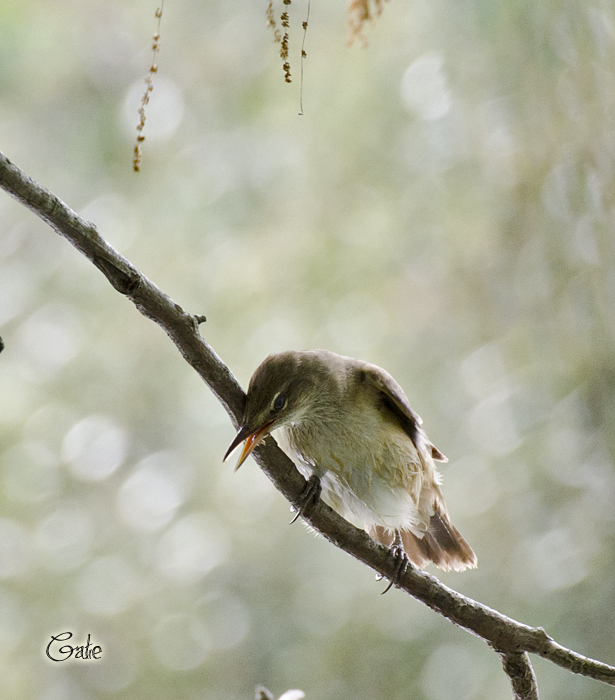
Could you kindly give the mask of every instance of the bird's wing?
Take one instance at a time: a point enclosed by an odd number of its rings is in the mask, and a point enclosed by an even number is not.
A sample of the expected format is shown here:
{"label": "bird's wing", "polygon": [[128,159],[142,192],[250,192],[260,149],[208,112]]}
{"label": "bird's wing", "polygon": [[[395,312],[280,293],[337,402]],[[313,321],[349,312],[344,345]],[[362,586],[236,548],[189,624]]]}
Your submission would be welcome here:
{"label": "bird's wing", "polygon": [[[430,450],[433,459],[444,462],[449,461],[439,450],[428,441],[421,428],[422,420],[418,414],[413,411],[403,390],[388,372],[374,365],[367,363],[362,366],[361,380],[379,393],[385,406],[395,417],[418,450],[420,441]],[[418,436],[423,437],[421,441]]]}

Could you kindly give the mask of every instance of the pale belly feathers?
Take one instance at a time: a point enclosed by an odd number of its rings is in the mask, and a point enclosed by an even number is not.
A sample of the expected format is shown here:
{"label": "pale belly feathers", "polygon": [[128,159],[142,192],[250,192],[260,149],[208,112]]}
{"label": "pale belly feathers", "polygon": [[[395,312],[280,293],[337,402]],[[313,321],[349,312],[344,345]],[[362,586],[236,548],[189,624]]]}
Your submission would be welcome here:
{"label": "pale belly feathers", "polygon": [[[314,473],[321,478],[322,496],[324,501],[346,519],[361,527],[379,525],[389,529],[412,530],[417,536],[426,531],[434,511],[434,501],[440,479],[431,456],[426,448],[419,441],[420,453],[405,432],[394,423],[384,421],[372,412],[364,412],[352,426],[334,417],[319,429],[308,421],[289,425],[280,430],[281,445],[294,460],[300,472],[307,478]],[[309,454],[304,448],[309,437]],[[362,455],[359,462],[352,455]]]}

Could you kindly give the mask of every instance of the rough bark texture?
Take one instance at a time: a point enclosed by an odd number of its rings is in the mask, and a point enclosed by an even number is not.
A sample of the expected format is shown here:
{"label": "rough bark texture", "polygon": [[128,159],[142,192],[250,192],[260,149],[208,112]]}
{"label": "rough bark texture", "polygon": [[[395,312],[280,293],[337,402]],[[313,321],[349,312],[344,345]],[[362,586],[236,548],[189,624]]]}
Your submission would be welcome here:
{"label": "rough bark texture", "polygon": [[513,693],[513,700],[539,700],[538,688],[535,675],[526,652],[511,652],[500,654],[501,659],[505,673],[509,676],[512,685]]}

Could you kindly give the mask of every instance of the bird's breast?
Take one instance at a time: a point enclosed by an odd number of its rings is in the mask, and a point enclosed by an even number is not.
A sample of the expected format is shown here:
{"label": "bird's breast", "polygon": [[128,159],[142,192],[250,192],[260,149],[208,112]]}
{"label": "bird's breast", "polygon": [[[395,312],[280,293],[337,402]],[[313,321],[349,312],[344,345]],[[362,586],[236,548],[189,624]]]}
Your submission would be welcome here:
{"label": "bird's breast", "polygon": [[300,471],[307,477],[314,473],[321,478],[325,500],[347,518],[350,511],[365,524],[376,523],[395,528],[417,520],[416,508],[424,482],[425,473],[423,463],[414,444],[397,424],[384,420],[375,412],[358,412],[353,416],[332,416],[326,421],[304,421],[286,426],[283,445],[293,453]]}

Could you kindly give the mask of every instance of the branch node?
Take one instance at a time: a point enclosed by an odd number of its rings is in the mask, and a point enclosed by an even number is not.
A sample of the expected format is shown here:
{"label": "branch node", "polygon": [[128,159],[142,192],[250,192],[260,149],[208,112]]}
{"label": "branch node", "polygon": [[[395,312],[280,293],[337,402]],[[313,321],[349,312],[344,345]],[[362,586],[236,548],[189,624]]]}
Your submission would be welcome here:
{"label": "branch node", "polygon": [[91,258],[94,265],[101,270],[115,289],[122,294],[130,297],[134,295],[140,283],[140,279],[138,275],[128,273],[112,261],[102,256],[95,255]]}

